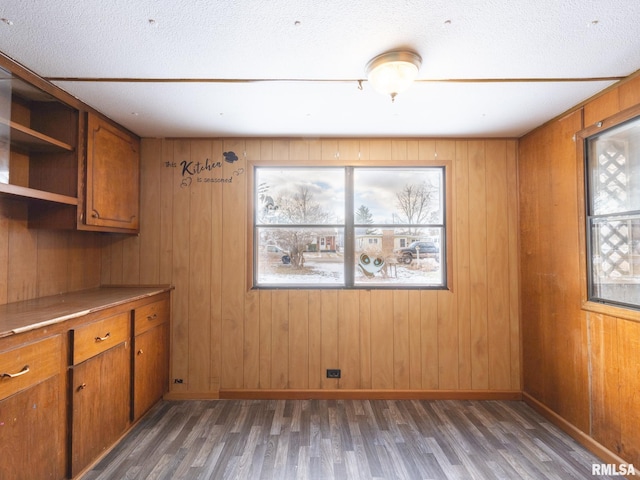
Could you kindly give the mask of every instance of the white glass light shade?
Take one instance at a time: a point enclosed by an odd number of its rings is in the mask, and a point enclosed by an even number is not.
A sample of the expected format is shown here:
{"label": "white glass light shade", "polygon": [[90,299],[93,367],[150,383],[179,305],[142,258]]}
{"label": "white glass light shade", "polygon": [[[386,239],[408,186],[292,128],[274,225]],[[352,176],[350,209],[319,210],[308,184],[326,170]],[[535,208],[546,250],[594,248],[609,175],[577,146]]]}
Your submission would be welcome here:
{"label": "white glass light shade", "polygon": [[376,57],[367,64],[366,71],[368,79],[374,90],[380,93],[390,95],[394,99],[397,94],[406,90],[414,81],[417,77],[419,68],[421,64],[421,58],[418,54],[407,51],[392,51]]}

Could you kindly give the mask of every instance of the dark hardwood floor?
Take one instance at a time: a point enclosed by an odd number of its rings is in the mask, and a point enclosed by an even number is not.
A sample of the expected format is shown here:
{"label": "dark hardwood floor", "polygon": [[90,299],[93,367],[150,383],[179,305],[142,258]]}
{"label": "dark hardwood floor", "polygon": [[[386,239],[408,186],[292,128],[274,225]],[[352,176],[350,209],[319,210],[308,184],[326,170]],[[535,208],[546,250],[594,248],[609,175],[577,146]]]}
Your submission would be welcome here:
{"label": "dark hardwood floor", "polygon": [[522,402],[494,401],[326,400],[216,400],[161,402],[107,455],[83,476],[81,480],[114,479],[436,479],[528,479],[561,480],[606,478],[591,475],[592,465],[603,463]]}

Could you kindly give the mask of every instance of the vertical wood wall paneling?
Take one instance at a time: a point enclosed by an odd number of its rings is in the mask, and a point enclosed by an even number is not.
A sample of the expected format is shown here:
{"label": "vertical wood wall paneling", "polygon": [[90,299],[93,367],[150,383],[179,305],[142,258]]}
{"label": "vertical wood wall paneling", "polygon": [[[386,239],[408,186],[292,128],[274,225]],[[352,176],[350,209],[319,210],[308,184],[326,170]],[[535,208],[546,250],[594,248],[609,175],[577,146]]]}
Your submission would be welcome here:
{"label": "vertical wood wall paneling", "polygon": [[359,336],[359,348],[360,356],[359,360],[360,380],[360,388],[365,389],[371,389],[373,376],[372,363],[372,336],[371,313],[371,290],[361,290],[358,295],[359,317],[359,325],[360,329]]}
{"label": "vertical wood wall paneling", "polygon": [[[210,292],[211,296],[210,315],[211,319],[210,338],[210,391],[216,392],[220,389],[221,377],[221,359],[223,291],[223,283],[225,278],[223,274],[224,248],[223,238],[224,234],[224,218],[222,210],[225,206],[223,199],[225,184],[218,183],[211,185],[211,216],[210,220],[211,230],[211,261],[208,273],[210,277]],[[225,164],[223,160],[224,146],[221,141],[215,141],[212,145],[212,160],[221,162]],[[227,178],[224,168],[215,170],[214,178]],[[239,221],[243,217],[237,217]],[[238,269],[243,268],[239,265]]]}
{"label": "vertical wood wall paneling", "polygon": [[488,309],[487,248],[486,163],[485,141],[471,141],[468,146],[469,158],[469,202],[474,205],[473,212],[470,216],[469,228],[470,242],[470,302],[473,321],[471,325],[472,385],[475,389],[489,389],[488,338]]}
{"label": "vertical wood wall paneling", "polygon": [[38,297],[59,294],[63,288],[66,290],[66,285],[68,277],[69,253],[68,243],[69,233],[67,232],[62,233],[51,230],[37,230],[37,245],[38,249],[37,262],[37,293]]}
{"label": "vertical wood wall paneling", "polygon": [[113,254],[110,246],[111,242],[111,238],[105,235],[100,237],[100,246],[101,268],[99,269],[100,277],[100,284],[107,285],[117,283],[111,281],[112,256]]}
{"label": "vertical wood wall paneling", "polygon": [[421,367],[422,375],[422,388],[429,390],[436,390],[440,388],[439,377],[439,368],[440,362],[438,345],[439,331],[438,315],[439,307],[439,296],[437,291],[433,290],[422,290],[420,296],[421,308],[421,331],[420,331],[422,351],[422,363]]}
{"label": "vertical wood wall paneling", "polygon": [[[93,287],[100,285],[100,269],[99,267],[101,259],[100,243],[96,234],[82,235],[89,232],[69,232],[68,236],[66,248],[68,252],[68,271],[67,276],[64,280],[65,288],[69,291],[76,291],[85,288],[89,285]],[[61,294],[63,290],[57,290]]]}
{"label": "vertical wood wall paneling", "polygon": [[640,377],[640,323],[626,320],[618,320],[617,334],[619,371],[620,407],[623,414],[621,425],[620,443],[623,449],[622,456],[635,465],[640,461],[640,422],[640,397],[638,393],[638,384]]}
{"label": "vertical wood wall paneling", "polygon": [[[538,202],[540,223],[536,227],[539,231],[538,240],[541,246],[540,254],[536,261],[538,265],[541,282],[541,296],[538,300],[540,307],[542,346],[541,350],[545,372],[545,378],[541,378],[543,395],[546,402],[553,408],[557,407],[552,402],[551,396],[557,391],[561,391],[562,373],[565,367],[553,366],[554,330],[554,325],[559,319],[553,315],[554,304],[551,300],[553,292],[549,285],[551,274],[552,264],[551,253],[547,245],[552,245],[554,238],[550,228],[550,224],[552,212],[549,202],[549,193],[551,189],[551,178],[554,158],[553,145],[547,138],[547,143],[542,144],[544,155],[544,159],[536,159],[541,165],[541,170],[538,171],[538,186],[545,195]],[[540,301],[541,297],[546,301]]]}
{"label": "vertical wood wall paneling", "polygon": [[355,164],[359,163],[361,155],[360,154],[360,142],[357,140],[350,140],[342,139],[338,141],[338,145],[339,157],[342,162],[346,162],[350,164]]}
{"label": "vertical wood wall paneling", "polygon": [[140,239],[139,235],[131,235],[121,234],[122,239],[120,243],[122,246],[122,256],[123,260],[122,271],[122,284],[136,284],[140,283],[140,254],[141,252]]}
{"label": "vertical wood wall paneling", "polygon": [[304,140],[291,140],[289,144],[289,154],[287,157],[298,161],[305,162],[309,160],[309,145],[308,141]]}
{"label": "vertical wood wall paneling", "polygon": [[[260,290],[260,316],[259,331],[260,335],[259,340],[259,386],[263,389],[268,389],[272,388],[271,379],[272,363],[272,309],[272,290]],[[262,140],[260,143],[260,153],[258,159],[267,162],[274,160],[274,140]],[[247,233],[251,235],[252,231]]]}
{"label": "vertical wood wall paneling", "polygon": [[[198,392],[206,392],[210,390],[210,378],[211,354],[210,341],[212,337],[212,281],[211,268],[213,259],[212,224],[214,216],[219,214],[212,201],[213,191],[222,187],[223,183],[204,183],[206,179],[218,177],[220,168],[194,175],[188,190],[190,195],[189,204],[189,257],[188,264],[190,288],[188,294],[189,326],[188,334],[189,356],[189,380],[190,388]],[[212,164],[223,161],[219,141],[195,140],[191,142],[190,157],[183,159],[194,164],[204,165],[208,161]]]}
{"label": "vertical wood wall paneling", "polygon": [[358,291],[352,290],[350,291],[342,290],[338,292],[338,362],[337,364],[343,373],[339,385],[340,388],[351,389],[357,389],[361,388],[360,356],[360,344],[359,340],[360,330],[359,307],[359,296]]}
{"label": "vertical wood wall paneling", "polygon": [[172,141],[173,149],[171,162],[177,166],[171,169],[173,173],[173,200],[172,204],[173,218],[172,224],[173,268],[172,282],[175,287],[173,298],[172,338],[172,370],[174,379],[182,379],[183,383],[172,383],[171,388],[178,392],[190,391],[197,392],[190,384],[189,345],[189,329],[190,323],[189,296],[191,276],[189,270],[190,260],[190,183],[183,177],[180,162],[191,158],[191,142],[187,140]]}
{"label": "vertical wood wall paneling", "polygon": [[0,304],[97,287],[101,284],[102,244],[101,236],[90,232],[78,232],[63,230],[29,229],[27,218],[28,209],[26,202],[2,197],[0,204]]}
{"label": "vertical wood wall paneling", "polygon": [[507,169],[506,146],[505,141],[486,141],[486,155],[487,243],[487,280],[491,293],[488,297],[488,343],[489,389],[505,390],[509,388],[511,381],[510,368],[511,362],[510,347],[509,288],[509,238]]}
{"label": "vertical wood wall paneling", "polygon": [[338,343],[339,342],[338,331],[338,292],[334,290],[321,290],[315,292],[320,295],[321,327],[321,367],[323,372],[321,384],[322,388],[335,389],[340,387],[340,380],[326,378],[326,369],[332,369],[339,368]]}
{"label": "vertical wood wall paneling", "polygon": [[[273,290],[271,300],[271,314],[270,343],[269,347],[271,354],[271,368],[269,381],[271,388],[278,389],[288,388],[289,376],[289,308],[288,304],[289,300],[289,292],[284,290]],[[284,161],[285,162],[289,160],[290,150],[289,142],[279,139],[271,141],[270,158],[262,158],[262,160]]]}
{"label": "vertical wood wall paneling", "polygon": [[409,340],[410,336],[408,311],[409,313],[408,297],[408,290],[395,290],[393,293],[393,333],[392,337],[393,341],[393,389],[405,390],[410,388],[410,345]]}
{"label": "vertical wood wall paneling", "polygon": [[260,290],[260,303],[259,307],[260,311],[259,332],[259,388],[266,389],[271,389],[272,353],[272,290]]}
{"label": "vertical wood wall paneling", "polygon": [[9,219],[11,200],[4,198],[0,198],[0,305],[7,304],[9,284],[8,272],[10,253],[9,235],[10,229],[10,217]]}
{"label": "vertical wood wall paneling", "polygon": [[[410,352],[410,344],[408,290],[395,290],[393,294],[393,334],[391,338],[393,339],[393,389],[405,390],[410,388]],[[407,140],[391,140],[391,161],[395,164],[407,164]]]}
{"label": "vertical wood wall paneling", "polygon": [[579,255],[579,238],[576,148],[571,138],[581,128],[582,120],[580,112],[575,112],[558,121],[553,133],[552,145],[556,146],[550,156],[550,190],[546,197],[548,202],[547,244],[551,247],[546,255],[549,259],[546,281],[548,302],[551,306],[553,322],[549,322],[549,340],[551,346],[553,377],[564,386],[562,393],[559,389],[547,391],[550,403],[567,419],[584,431],[589,429],[588,381],[585,314],[576,308],[571,299],[579,299],[581,295]]}
{"label": "vertical wood wall paneling", "polygon": [[10,283],[7,300],[9,302],[19,301],[37,297],[38,293],[38,280],[37,276],[38,258],[38,245],[37,241],[38,231],[28,229],[27,214],[27,204],[19,202],[8,203],[10,209],[9,216],[11,220],[9,227],[9,238],[8,279]]}
{"label": "vertical wood wall paneling", "polygon": [[[142,224],[137,246],[126,245],[131,239],[113,236],[103,250],[103,276],[113,283],[136,276],[139,282],[155,279],[173,284],[172,378],[182,378],[184,383],[171,385],[172,391],[179,395],[198,394],[216,395],[219,389],[470,389],[494,388],[488,380],[497,378],[500,389],[516,388],[520,378],[512,372],[519,359],[517,319],[511,316],[519,310],[517,284],[502,279],[508,300],[501,294],[499,305],[490,304],[488,277],[510,279],[512,247],[517,235],[513,214],[516,198],[515,172],[508,162],[516,160],[512,142],[495,141],[371,139],[309,140],[264,139],[182,140],[145,140],[143,152],[142,206],[153,211]],[[452,272],[450,291],[417,291],[252,290],[249,276],[250,220],[246,204],[251,199],[246,160],[287,162],[306,161],[324,164],[422,164],[438,160],[450,162],[451,189],[449,198]],[[212,162],[223,161],[221,177],[233,177],[231,184],[207,183],[184,185],[181,160],[205,161],[208,155]],[[140,274],[127,274],[122,266],[135,251],[140,259],[131,261]],[[489,247],[503,255],[495,265],[488,266]],[[341,380],[325,378],[328,368],[341,368]],[[499,335],[491,340],[496,351],[488,353],[489,327],[497,329]],[[240,159],[232,164],[222,160],[225,151],[234,151]],[[496,192],[486,192],[490,185],[499,181]],[[501,172],[487,172],[497,162]]]}
{"label": "vertical wood wall paneling", "polygon": [[414,390],[422,390],[422,359],[423,355],[421,330],[422,326],[421,318],[422,314],[421,307],[421,292],[418,290],[411,290],[407,292],[408,296],[408,323],[409,345],[409,384],[408,388]]}
{"label": "vertical wood wall paneling", "polygon": [[455,160],[455,191],[456,213],[452,230],[454,255],[456,268],[455,270],[454,287],[457,299],[458,323],[458,354],[459,386],[463,389],[472,389],[472,384],[471,327],[470,282],[470,246],[471,242],[470,227],[469,163],[467,142],[460,141],[456,143]]}
{"label": "vertical wood wall paneling", "polygon": [[309,303],[308,312],[308,317],[309,325],[308,329],[309,337],[308,343],[309,351],[308,355],[309,361],[309,388],[316,389],[322,388],[325,375],[323,371],[322,340],[322,302],[319,292],[310,290],[308,298]]}
{"label": "vertical wood wall paneling", "polygon": [[457,306],[455,300],[455,293],[449,290],[438,290],[437,293],[438,300],[437,304],[438,340],[438,383],[440,389],[451,390],[456,390],[459,388],[458,381],[459,376],[458,365],[458,339]]}
{"label": "vertical wood wall paneling", "polygon": [[625,83],[619,87],[619,105],[621,110],[632,107],[640,103],[640,74],[633,79]]}
{"label": "vertical wood wall paneling", "polygon": [[637,384],[640,377],[640,323],[624,320],[602,314],[588,313],[591,377],[591,420],[591,435],[601,444],[631,463],[637,463],[640,458],[640,434],[637,427],[640,421],[640,401],[637,394]]}
{"label": "vertical wood wall paneling", "polygon": [[289,378],[289,349],[290,345],[289,334],[289,291],[285,290],[274,290],[272,293],[272,311],[271,318],[272,322],[271,335],[271,350],[272,354],[271,363],[271,388],[278,389],[288,388]]}
{"label": "vertical wood wall paneling", "polygon": [[543,246],[540,242],[540,207],[541,197],[538,192],[540,185],[539,177],[545,174],[543,162],[538,160],[541,154],[544,135],[543,131],[535,131],[519,142],[519,166],[518,170],[519,182],[520,235],[521,249],[521,283],[522,339],[522,349],[523,365],[536,365],[537,368],[523,368],[523,390],[544,402],[544,339],[542,333],[542,321],[540,302],[542,291],[542,278],[539,260]]}
{"label": "vertical wood wall paneling", "polygon": [[322,139],[320,143],[321,151],[321,157],[322,165],[325,165],[339,162],[339,153],[338,140],[332,139]]}
{"label": "vertical wood wall paneling", "polygon": [[521,313],[524,391],[631,464],[640,462],[640,436],[638,432],[640,398],[637,394],[640,375],[640,344],[638,323],[600,313],[586,312],[581,309],[579,215],[582,209],[580,165],[583,159],[577,157],[573,135],[582,128],[593,124],[640,102],[640,77],[636,77],[586,104],[582,111],[578,110],[527,135],[519,141],[519,170],[521,267]]}
{"label": "vertical wood wall paneling", "polygon": [[452,140],[436,140],[435,145],[435,159],[443,161],[450,161],[455,159],[456,145],[457,142]]}
{"label": "vertical wood wall paneling", "polygon": [[290,366],[288,374],[289,380],[287,387],[295,389],[309,389],[309,293],[305,290],[292,290],[289,295],[288,310],[289,326],[289,357],[285,363]]}
{"label": "vertical wood wall paneling", "polygon": [[223,144],[223,152],[235,152],[239,160],[232,163],[223,161],[223,177],[231,179],[232,183],[222,185],[222,215],[224,230],[222,238],[222,300],[221,369],[221,388],[241,388],[243,381],[243,324],[244,318],[245,278],[247,254],[246,245],[246,203],[247,195],[246,188],[247,168],[244,139],[224,139]]}
{"label": "vertical wood wall paneling", "polygon": [[508,240],[509,260],[508,271],[510,288],[509,293],[510,354],[510,389],[521,390],[522,366],[521,337],[520,286],[520,245],[518,232],[519,228],[518,191],[518,179],[517,164],[518,158],[517,149],[518,145],[516,140],[507,142],[507,183],[509,203],[507,208],[508,222]]}
{"label": "vertical wood wall paneling", "polygon": [[141,284],[160,284],[161,251],[160,244],[163,234],[161,227],[161,200],[162,190],[158,187],[161,183],[163,152],[163,141],[158,139],[142,139],[141,144],[141,156],[140,197],[140,210],[146,214],[140,217],[140,245],[139,278]]}
{"label": "vertical wood wall paneling", "polygon": [[[459,388],[459,340],[457,302],[455,286],[456,280],[456,267],[448,269],[449,290],[441,290],[437,292],[438,301],[437,305],[438,339],[438,380],[439,388],[455,390]],[[434,144],[433,160],[440,162],[446,162],[448,166],[447,173],[452,179],[450,191],[446,191],[447,215],[446,221],[448,234],[452,237],[448,245],[455,246],[455,227],[452,223],[457,216],[457,201],[455,201],[457,188],[455,181],[456,176],[455,153],[455,142],[448,140],[436,140]],[[446,264],[455,264],[455,257],[456,253],[454,248],[454,253],[447,249],[446,256]],[[431,160],[431,154],[426,150],[427,158],[424,160]]]}
{"label": "vertical wood wall paneling", "polygon": [[[247,272],[245,298],[243,349],[243,388],[258,389],[260,382],[260,291],[256,289],[251,289],[251,279],[249,275],[249,270],[250,259],[246,263]],[[253,171],[249,162],[260,159],[261,145],[260,140],[246,140],[245,145],[247,164],[246,168],[247,188],[252,185]],[[221,245],[223,227],[220,216],[213,222],[217,224],[213,231],[217,231],[217,244]],[[247,227],[247,240],[248,244],[247,251],[253,251],[253,240],[251,230]],[[247,200],[250,204],[254,203],[253,192],[248,191]],[[246,225],[250,224],[251,211],[245,213]],[[218,335],[218,350],[212,355],[219,361],[219,332]],[[214,301],[219,306],[223,301],[219,294]],[[219,272],[215,267],[212,271],[212,276],[216,274],[220,278]],[[217,255],[221,262],[222,255],[220,251]]]}
{"label": "vertical wood wall paneling", "polygon": [[371,312],[370,316],[371,322],[371,356],[372,388],[377,389],[394,389],[394,330],[393,326],[394,318],[393,310],[394,306],[393,297],[393,291],[385,290],[377,291],[370,298]]}
{"label": "vertical wood wall paneling", "polygon": [[111,282],[115,284],[125,284],[124,275],[124,245],[125,237],[120,234],[115,234],[113,235],[109,235],[104,241],[110,245],[111,253],[111,270],[110,274]]}
{"label": "vertical wood wall paneling", "polygon": [[[159,209],[160,211],[159,276],[159,282],[163,284],[173,284],[173,239],[174,211],[173,207],[174,195],[174,186],[176,179],[174,174],[175,168],[171,166],[174,161],[174,141],[162,140],[161,161],[155,166],[161,170],[160,181],[156,186],[161,192]],[[145,211],[140,217],[146,215]]]}
{"label": "vertical wood wall paneling", "polygon": [[622,452],[621,437],[621,419],[622,411],[620,407],[620,378],[618,348],[617,319],[601,314],[589,313],[588,316],[590,347],[591,352],[590,360],[592,392],[591,399],[591,421],[590,432],[594,439],[610,450],[618,454]]}
{"label": "vertical wood wall paneling", "polygon": [[617,88],[602,95],[588,103],[584,108],[584,127],[590,126],[616,113],[620,110],[619,97],[619,92]]}

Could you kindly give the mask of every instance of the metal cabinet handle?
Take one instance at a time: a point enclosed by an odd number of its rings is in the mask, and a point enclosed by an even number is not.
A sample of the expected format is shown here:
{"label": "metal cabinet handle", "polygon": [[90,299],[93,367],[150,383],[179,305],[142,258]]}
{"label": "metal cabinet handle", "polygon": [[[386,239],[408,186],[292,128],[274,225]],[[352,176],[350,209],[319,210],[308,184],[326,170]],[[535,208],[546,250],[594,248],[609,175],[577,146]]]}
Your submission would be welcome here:
{"label": "metal cabinet handle", "polygon": [[95,337],[95,341],[99,343],[107,340],[110,338],[110,332],[109,332],[103,337]]}
{"label": "metal cabinet handle", "polygon": [[78,386],[77,391],[80,391],[86,388],[87,386],[87,384],[86,383],[82,383],[82,384]]}
{"label": "metal cabinet handle", "polygon": [[140,349],[137,353],[137,355],[142,355],[144,353],[142,349]]}
{"label": "metal cabinet handle", "polygon": [[29,366],[25,365],[22,369],[22,370],[16,373],[10,374],[12,373],[1,373],[0,377],[5,378],[3,377],[11,378],[15,378],[25,374],[29,372],[30,370]]}
{"label": "metal cabinet handle", "polygon": [[157,314],[155,313],[151,315],[146,316],[149,321],[153,320],[157,318]]}

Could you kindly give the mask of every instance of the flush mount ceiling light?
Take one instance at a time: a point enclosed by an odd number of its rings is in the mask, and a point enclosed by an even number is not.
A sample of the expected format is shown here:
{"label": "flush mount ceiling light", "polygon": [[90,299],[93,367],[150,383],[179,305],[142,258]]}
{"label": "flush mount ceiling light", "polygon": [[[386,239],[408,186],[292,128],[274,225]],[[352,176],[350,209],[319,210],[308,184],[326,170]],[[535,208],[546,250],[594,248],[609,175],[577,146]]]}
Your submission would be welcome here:
{"label": "flush mount ceiling light", "polygon": [[374,90],[380,93],[390,95],[393,102],[397,94],[407,89],[417,77],[422,59],[418,54],[410,51],[392,51],[380,55],[372,59],[366,66],[366,72],[368,79]]}

